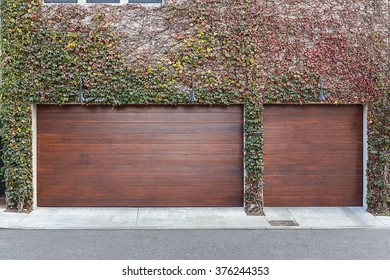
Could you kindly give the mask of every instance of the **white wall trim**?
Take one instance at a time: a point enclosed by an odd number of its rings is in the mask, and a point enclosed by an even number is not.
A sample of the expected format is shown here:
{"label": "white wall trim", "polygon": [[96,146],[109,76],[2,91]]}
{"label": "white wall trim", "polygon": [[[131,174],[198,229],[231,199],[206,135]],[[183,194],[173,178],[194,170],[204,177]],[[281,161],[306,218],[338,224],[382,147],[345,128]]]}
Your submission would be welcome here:
{"label": "white wall trim", "polygon": [[367,187],[368,183],[367,172],[368,152],[368,105],[364,103],[363,108],[363,204],[362,204],[364,208],[367,208]]}
{"label": "white wall trim", "polygon": [[37,108],[36,104],[32,104],[32,155],[32,162],[33,176],[32,180],[33,186],[33,209],[37,209]]}
{"label": "white wall trim", "polygon": [[245,151],[246,153],[245,146],[246,145],[245,130],[246,124],[245,119],[246,113],[246,109],[244,104],[242,104],[242,109],[243,115],[242,113],[242,118],[243,126],[242,124],[243,132],[242,130],[243,136],[243,140],[242,161],[243,167],[242,165],[243,171],[243,182],[242,180],[243,186],[243,207],[245,210],[246,206],[245,191],[246,187],[245,183],[247,174],[247,171],[245,167]]}

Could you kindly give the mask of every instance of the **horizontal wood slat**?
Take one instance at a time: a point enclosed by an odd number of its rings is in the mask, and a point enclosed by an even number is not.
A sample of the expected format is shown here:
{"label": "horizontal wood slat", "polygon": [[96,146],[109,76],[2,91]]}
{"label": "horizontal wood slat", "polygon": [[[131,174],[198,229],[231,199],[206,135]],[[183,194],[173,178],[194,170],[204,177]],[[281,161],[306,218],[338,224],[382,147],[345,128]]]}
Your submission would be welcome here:
{"label": "horizontal wood slat", "polygon": [[327,174],[305,175],[304,180],[299,176],[270,175],[266,174],[267,182],[273,182],[267,185],[267,189],[275,186],[279,186],[289,185],[293,186],[306,185],[310,185],[321,184],[325,189],[333,185],[343,186],[354,185],[360,184],[363,176],[362,173],[360,176],[352,175],[345,175],[341,178],[339,175]]}
{"label": "horizontal wood slat", "polygon": [[[125,153],[115,154],[98,153],[94,154],[73,154],[67,153],[61,157],[60,165],[79,165],[87,162],[92,165],[94,164],[98,165],[103,162],[107,165],[128,165],[132,166],[137,165],[145,166],[158,165],[172,165],[176,166],[180,165],[202,166],[207,166],[208,164],[219,165],[224,165],[226,164],[233,165],[242,159],[242,154],[232,155],[196,155],[192,154],[180,155],[164,155],[164,157],[157,155],[140,155],[134,156]],[[52,153],[39,154],[40,164],[42,166],[52,165],[53,161],[58,160],[58,156]]]}
{"label": "horizontal wood slat", "polygon": [[77,134],[64,134],[56,133],[41,135],[38,137],[38,141],[42,141],[49,144],[60,144],[64,143],[71,144],[125,144],[129,143],[138,144],[241,144],[240,139],[237,139],[236,134],[157,134],[151,134],[147,135],[143,134],[131,134],[123,132],[113,135],[109,135],[101,133],[92,133],[83,135]]}
{"label": "horizontal wood slat", "polygon": [[178,174],[185,175],[192,175],[196,176],[199,174],[208,175],[212,176],[212,174],[224,174],[228,175],[237,173],[243,168],[238,165],[236,166],[232,165],[194,166],[190,163],[186,165],[169,165],[165,164],[155,165],[143,165],[139,164],[133,165],[115,165],[117,164],[109,165],[91,165],[87,159],[83,164],[82,160],[79,165],[63,165],[59,164],[54,166],[52,165],[41,165],[39,170],[47,175],[56,175],[59,168],[69,175],[80,175],[80,176],[92,174],[96,176],[102,173],[107,173],[113,176],[119,176],[122,174],[133,175],[135,176],[140,173],[153,175],[170,175],[174,176]]}
{"label": "horizontal wood slat", "polygon": [[148,123],[197,123],[201,122],[214,123],[242,123],[242,120],[229,112],[223,112],[211,114],[207,112],[197,113],[190,113],[186,112],[178,113],[173,113],[159,112],[155,113],[143,112],[125,112],[119,113],[105,112],[105,114],[85,114],[77,112],[70,113],[67,113],[65,119],[63,114],[59,113],[52,113],[43,115],[40,119],[41,123],[53,122],[57,123],[73,123],[77,122],[88,123],[139,123],[143,124]]}
{"label": "horizontal wood slat", "polygon": [[270,164],[267,165],[267,175],[292,176],[301,176],[314,175],[322,173],[342,176],[345,175],[357,175],[361,174],[362,166],[360,165],[356,166],[352,165],[348,165],[340,166],[342,165],[334,166],[330,166],[323,164],[316,163],[316,164],[297,165],[289,164],[278,165],[274,163],[272,165]]}
{"label": "horizontal wood slat", "polygon": [[357,204],[355,196],[341,195],[330,196],[325,194],[321,195],[322,196],[317,195],[313,196],[271,196],[267,198],[267,206],[274,205],[274,206],[281,205],[285,205],[286,201],[291,205],[302,207],[311,207],[315,206],[324,207],[328,207],[351,206],[357,206],[362,204]]}
{"label": "horizontal wood slat", "polygon": [[[85,154],[90,154],[99,153],[103,150],[108,148],[107,146],[109,145],[110,153],[113,154],[120,154],[124,153],[133,155],[144,154],[175,155],[175,154],[182,155],[192,154],[195,155],[206,155],[211,153],[215,155],[228,155],[241,154],[240,148],[241,144],[166,144],[150,144],[146,145],[142,144],[98,144],[91,145],[77,144],[72,144],[72,150],[68,153]],[[37,152],[42,154],[49,153],[53,153],[58,154],[69,148],[69,144],[56,144],[58,145],[48,144],[43,148],[39,147]]]}
{"label": "horizontal wood slat", "polygon": [[[282,129],[285,135],[296,135],[302,134],[309,135],[316,139],[320,140],[321,138],[325,138],[329,139],[333,135],[329,132],[335,130],[340,131],[340,135],[345,136],[350,134],[357,135],[356,130],[358,127],[354,125],[347,126],[343,125],[332,125],[334,126],[329,125],[327,126],[319,124],[310,126],[302,124],[298,125],[294,125],[294,127],[290,126],[286,127],[281,125],[276,125],[268,127],[268,124],[263,127],[270,132],[279,133]],[[270,139],[273,139],[273,134]]]}
{"label": "horizontal wood slat", "polygon": [[211,106],[127,106],[120,107],[102,106],[85,106],[69,105],[65,106],[39,105],[37,117],[38,137],[38,206],[243,206],[243,115],[242,106],[229,106],[225,107]]}
{"label": "horizontal wood slat", "polygon": [[163,134],[179,134],[183,133],[186,134],[190,133],[197,134],[239,134],[242,130],[242,124],[236,123],[237,124],[199,123],[196,124],[192,123],[181,123],[181,125],[169,123],[123,123],[61,123],[57,122],[47,123],[42,123],[38,122],[38,130],[42,133],[50,133],[54,131],[65,133],[68,132],[84,135],[90,133],[100,133],[115,134],[121,131],[126,131],[128,135],[133,133],[138,134],[156,134],[154,133]]}
{"label": "horizontal wood slat", "polygon": [[[288,138],[297,143],[306,144],[313,144],[326,145],[330,142],[330,138],[334,144],[347,144],[361,142],[363,137],[355,131],[345,131],[345,130],[338,134],[337,139],[333,139],[329,133],[325,132],[317,132],[315,133],[291,131],[284,131],[277,134],[275,133],[266,139],[264,139],[264,143],[281,143],[284,139]],[[308,135],[313,136],[308,138]],[[353,137],[350,136],[353,135]]]}
{"label": "horizontal wood slat", "polygon": [[266,105],[264,112],[264,194],[265,206],[362,206],[363,172],[363,131],[362,106],[302,105]]}
{"label": "horizontal wood slat", "polygon": [[[119,186],[123,187],[142,186],[148,187],[149,186],[159,186],[161,185],[174,187],[177,186],[185,186],[189,185],[197,188],[204,186],[211,188],[208,184],[210,179],[206,177],[201,177],[198,175],[183,175],[177,174],[173,176],[166,174],[157,174],[153,176],[139,176],[137,177],[132,174],[124,174],[121,176],[105,176],[96,177],[92,176],[88,177],[71,177],[66,174],[57,174],[57,176],[43,175],[40,176],[39,180],[42,184],[38,186],[38,190],[45,190],[49,184],[53,189],[62,186],[82,188],[90,186],[97,186],[101,185],[105,186],[109,185],[113,187]],[[239,184],[242,185],[242,179],[233,175],[215,174],[213,187],[228,188],[230,185],[235,187]]]}
{"label": "horizontal wood slat", "polygon": [[342,151],[349,152],[355,152],[360,150],[361,146],[361,142],[356,142],[346,144],[344,143],[335,143],[330,139],[328,140],[332,141],[324,145],[318,145],[315,143],[311,144],[303,143],[305,144],[282,141],[282,143],[267,143],[267,152],[271,153],[279,151],[284,151],[290,153],[296,153],[301,151],[304,152],[316,152],[324,154],[331,153],[338,153]]}
{"label": "horizontal wood slat", "polygon": [[[283,191],[283,196],[296,196],[309,197],[318,196],[318,193],[323,191],[323,187],[322,183],[317,185],[299,185],[295,186],[290,184],[290,188],[285,188],[284,186],[280,187],[268,187],[267,194],[272,197],[273,196],[279,196],[280,192]],[[343,188],[346,186],[340,186],[336,184],[331,185],[327,186],[327,192],[331,192],[335,196],[347,196],[345,195],[352,196],[359,195],[361,191],[359,189],[357,185],[356,188]],[[322,195],[326,196],[326,193]]]}

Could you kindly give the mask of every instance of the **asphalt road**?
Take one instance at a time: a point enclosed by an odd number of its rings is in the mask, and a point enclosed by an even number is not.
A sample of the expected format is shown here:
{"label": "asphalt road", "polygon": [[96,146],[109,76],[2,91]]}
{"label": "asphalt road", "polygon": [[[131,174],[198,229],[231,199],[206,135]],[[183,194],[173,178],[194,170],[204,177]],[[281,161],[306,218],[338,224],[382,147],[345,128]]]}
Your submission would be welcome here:
{"label": "asphalt road", "polygon": [[351,259],[390,259],[390,229],[353,229],[331,230],[20,230],[0,229],[0,259],[36,259],[40,260],[59,259],[74,259],[78,260],[89,259],[123,260],[150,259],[174,259],[178,260],[197,259],[239,259],[243,260],[256,259],[272,260],[277,259],[295,259],[299,260],[310,259]]}

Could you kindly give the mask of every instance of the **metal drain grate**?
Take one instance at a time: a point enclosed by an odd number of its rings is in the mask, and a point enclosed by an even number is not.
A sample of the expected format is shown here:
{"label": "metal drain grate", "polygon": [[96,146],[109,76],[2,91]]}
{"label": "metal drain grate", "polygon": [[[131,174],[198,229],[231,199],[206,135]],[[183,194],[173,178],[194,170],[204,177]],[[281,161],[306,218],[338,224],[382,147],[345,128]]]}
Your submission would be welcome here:
{"label": "metal drain grate", "polygon": [[299,224],[294,220],[269,220],[268,223],[272,226],[299,226]]}

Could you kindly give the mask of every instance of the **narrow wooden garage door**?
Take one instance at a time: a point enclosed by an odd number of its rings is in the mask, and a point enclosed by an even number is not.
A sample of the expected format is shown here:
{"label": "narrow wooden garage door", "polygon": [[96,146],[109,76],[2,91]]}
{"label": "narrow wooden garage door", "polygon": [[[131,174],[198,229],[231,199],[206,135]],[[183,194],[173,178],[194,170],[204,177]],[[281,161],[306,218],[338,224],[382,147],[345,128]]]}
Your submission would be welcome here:
{"label": "narrow wooden garage door", "polygon": [[204,106],[181,106],[177,107],[157,106],[130,106],[115,108],[108,106],[38,106],[37,122],[38,126],[38,206],[243,206],[243,110],[241,106],[216,107]]}
{"label": "narrow wooden garage door", "polygon": [[264,192],[265,206],[362,206],[363,163],[362,154],[362,134],[362,106],[305,105],[301,106],[289,105],[266,105],[264,113],[264,179],[265,183]]}

